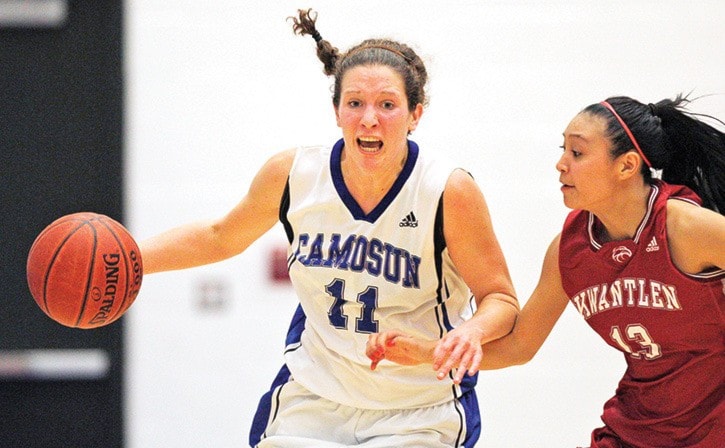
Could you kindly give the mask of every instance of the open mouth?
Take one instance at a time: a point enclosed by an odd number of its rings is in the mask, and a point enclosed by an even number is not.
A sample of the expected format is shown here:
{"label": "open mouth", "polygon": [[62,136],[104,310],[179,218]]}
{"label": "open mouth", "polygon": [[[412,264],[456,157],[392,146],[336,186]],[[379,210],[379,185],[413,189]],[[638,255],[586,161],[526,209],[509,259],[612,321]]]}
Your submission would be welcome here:
{"label": "open mouth", "polygon": [[373,152],[378,151],[382,148],[383,144],[381,140],[373,138],[358,138],[357,141],[358,146],[365,152]]}

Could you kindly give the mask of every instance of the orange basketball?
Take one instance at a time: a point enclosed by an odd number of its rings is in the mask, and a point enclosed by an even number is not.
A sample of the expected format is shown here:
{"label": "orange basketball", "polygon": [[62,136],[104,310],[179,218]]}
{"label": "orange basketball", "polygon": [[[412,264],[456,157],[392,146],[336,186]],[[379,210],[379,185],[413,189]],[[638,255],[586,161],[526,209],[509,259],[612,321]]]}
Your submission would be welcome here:
{"label": "orange basketball", "polygon": [[107,325],[118,319],[133,303],[139,292],[143,275],[141,255],[137,244],[126,228],[116,221],[104,215],[87,212],[82,212],[63,216],[46,227],[35,240],[29,252],[27,263],[27,280],[31,294],[40,307],[49,317],[65,326],[86,329]]}

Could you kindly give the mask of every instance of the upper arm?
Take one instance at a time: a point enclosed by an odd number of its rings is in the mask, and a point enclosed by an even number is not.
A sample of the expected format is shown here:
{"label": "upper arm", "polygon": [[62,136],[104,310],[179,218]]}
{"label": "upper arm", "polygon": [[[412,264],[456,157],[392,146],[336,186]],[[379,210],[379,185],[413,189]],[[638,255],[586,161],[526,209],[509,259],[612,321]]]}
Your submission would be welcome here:
{"label": "upper arm", "polygon": [[682,271],[691,274],[695,274],[714,269],[725,269],[725,217],[711,210],[679,200],[672,199],[667,202],[667,228],[668,242],[673,263]]}
{"label": "upper arm", "polygon": [[140,243],[144,264],[144,272],[149,273],[188,268],[217,262],[239,254],[264,233],[272,227],[278,218],[280,203],[295,152],[291,150],[273,156],[259,171],[254,178],[247,194],[231,211],[219,219],[194,222],[173,228]]}
{"label": "upper arm", "polygon": [[273,226],[279,220],[280,203],[295,155],[295,150],[291,149],[277,154],[269,159],[260,169],[252,180],[248,192],[236,206],[224,216],[216,221],[213,226],[223,245],[231,252],[235,254],[241,252]]}
{"label": "upper arm", "polygon": [[488,208],[482,193],[471,176],[463,170],[455,170],[448,179],[443,196],[444,226],[444,234],[451,259],[465,281],[478,301],[492,293],[501,293],[515,298],[515,292],[505,259],[494,231]]}

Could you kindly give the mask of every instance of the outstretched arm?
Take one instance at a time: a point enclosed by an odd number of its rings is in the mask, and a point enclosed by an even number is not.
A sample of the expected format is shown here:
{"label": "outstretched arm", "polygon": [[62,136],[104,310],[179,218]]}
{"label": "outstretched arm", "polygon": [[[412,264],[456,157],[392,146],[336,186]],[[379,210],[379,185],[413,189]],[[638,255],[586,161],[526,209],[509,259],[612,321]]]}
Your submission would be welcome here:
{"label": "outstretched arm", "polygon": [[280,202],[294,156],[295,150],[288,150],[274,156],[267,161],[255,176],[246,195],[229,213],[218,219],[187,224],[167,231],[142,242],[140,248],[142,254],[145,274],[156,272],[183,269],[217,262],[231,257],[240,253],[274,225],[278,219]]}
{"label": "outstretched arm", "polygon": [[442,349],[441,343],[413,338],[401,332],[394,331],[371,335],[367,347],[367,355],[372,361],[371,367],[374,368],[380,360],[385,359],[405,365],[432,364],[439,379],[445,378],[452,369],[457,368],[454,382],[459,383],[466,372],[475,372],[479,369],[497,369],[528,362],[536,354],[565,308],[568,301],[562,286],[558,263],[559,236],[557,236],[547,250],[539,283],[522,310],[511,333],[502,338],[483,344],[483,355],[481,361],[475,365],[468,363],[453,351]]}
{"label": "outstretched arm", "polygon": [[[512,332],[507,336],[484,345],[483,350],[483,359],[479,367],[486,370],[503,368],[513,365],[523,364],[531,360],[543,344],[566,307],[568,302],[567,296],[563,289],[559,267],[559,236],[557,236],[548,247],[544,260],[539,281],[532,294],[524,306]],[[435,358],[433,365],[441,378],[455,365],[444,354]],[[459,382],[462,377],[459,371],[456,378]]]}

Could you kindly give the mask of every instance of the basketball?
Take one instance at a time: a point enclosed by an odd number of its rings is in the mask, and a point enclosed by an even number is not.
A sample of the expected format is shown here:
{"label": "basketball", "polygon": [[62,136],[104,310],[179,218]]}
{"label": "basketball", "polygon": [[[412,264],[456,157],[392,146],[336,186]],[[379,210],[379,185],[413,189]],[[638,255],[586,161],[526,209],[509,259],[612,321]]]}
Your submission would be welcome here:
{"label": "basketball", "polygon": [[90,329],[110,324],[122,316],[130,307],[139,293],[143,275],[141,255],[137,244],[125,227],[108,216],[89,212],[81,212],[63,216],[50,224],[37,236],[29,251],[26,268],[27,280],[31,294],[42,311],[52,319],[65,326],[84,329]]}

